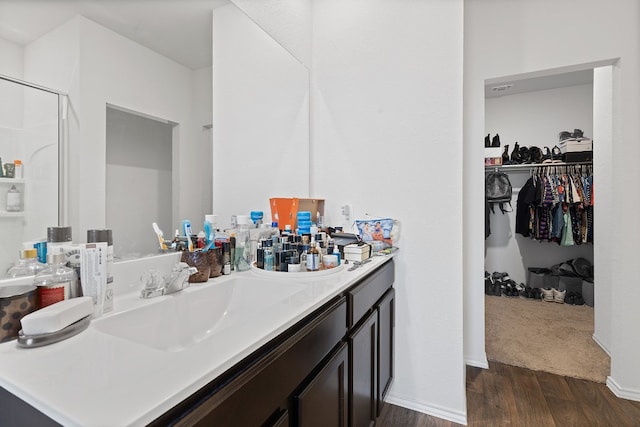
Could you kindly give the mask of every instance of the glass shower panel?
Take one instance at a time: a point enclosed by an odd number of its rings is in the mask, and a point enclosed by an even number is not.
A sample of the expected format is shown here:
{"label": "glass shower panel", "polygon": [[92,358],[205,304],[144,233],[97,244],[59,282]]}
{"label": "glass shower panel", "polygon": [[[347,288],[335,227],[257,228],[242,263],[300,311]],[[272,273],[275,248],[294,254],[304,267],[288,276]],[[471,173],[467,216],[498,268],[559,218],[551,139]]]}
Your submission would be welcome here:
{"label": "glass shower panel", "polygon": [[[0,245],[0,277],[4,277],[6,270],[19,258],[19,250],[26,244],[46,238],[46,227],[58,225],[58,171],[59,95],[18,81],[0,78],[0,158],[2,176],[0,176],[0,235],[4,241]],[[19,211],[15,210],[16,189],[19,193],[20,203]],[[21,171],[17,175],[15,170],[16,160],[22,164]]]}

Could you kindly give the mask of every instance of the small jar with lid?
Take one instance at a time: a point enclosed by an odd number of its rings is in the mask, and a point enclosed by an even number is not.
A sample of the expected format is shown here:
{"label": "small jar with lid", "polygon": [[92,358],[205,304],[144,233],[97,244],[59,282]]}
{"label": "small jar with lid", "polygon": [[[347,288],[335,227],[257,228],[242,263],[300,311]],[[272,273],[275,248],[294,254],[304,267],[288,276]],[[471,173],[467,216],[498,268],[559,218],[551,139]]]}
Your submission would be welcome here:
{"label": "small jar with lid", "polygon": [[77,276],[75,270],[66,266],[66,258],[64,253],[51,253],[47,255],[47,266],[34,277],[34,284],[37,288],[37,292],[39,301],[39,307],[42,308],[50,305],[70,298],[72,288],[77,281]]}

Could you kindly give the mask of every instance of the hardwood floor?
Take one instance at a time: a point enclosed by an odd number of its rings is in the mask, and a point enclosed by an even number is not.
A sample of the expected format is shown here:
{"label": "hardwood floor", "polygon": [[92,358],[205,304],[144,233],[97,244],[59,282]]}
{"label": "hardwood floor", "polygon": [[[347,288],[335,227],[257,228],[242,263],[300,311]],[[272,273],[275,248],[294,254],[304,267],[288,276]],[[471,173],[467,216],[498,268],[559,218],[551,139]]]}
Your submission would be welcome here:
{"label": "hardwood floor", "polygon": [[[640,403],[616,398],[604,384],[582,380],[490,362],[490,369],[486,370],[471,367],[467,367],[467,416],[468,426],[482,426],[563,427],[567,426],[583,427],[588,426],[635,427],[640,426]],[[382,427],[391,426],[416,427],[452,427],[460,425],[386,403],[377,425]]]}

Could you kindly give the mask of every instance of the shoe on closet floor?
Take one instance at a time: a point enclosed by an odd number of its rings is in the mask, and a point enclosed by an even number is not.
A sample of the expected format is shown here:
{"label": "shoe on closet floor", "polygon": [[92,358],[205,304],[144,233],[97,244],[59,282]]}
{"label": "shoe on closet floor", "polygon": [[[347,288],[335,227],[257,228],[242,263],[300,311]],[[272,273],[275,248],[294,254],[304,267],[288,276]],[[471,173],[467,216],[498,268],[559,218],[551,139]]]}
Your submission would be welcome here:
{"label": "shoe on closet floor", "polygon": [[565,298],[565,303],[571,305],[584,305],[584,300],[580,292],[568,292]]}
{"label": "shoe on closet floor", "polygon": [[554,302],[554,289],[548,288],[540,288],[542,299],[546,302]]}
{"label": "shoe on closet floor", "polygon": [[488,295],[492,295],[494,291],[493,290],[493,285],[494,285],[491,274],[486,271],[485,272],[485,294]]}
{"label": "shoe on closet floor", "polygon": [[566,290],[561,291],[557,290],[555,288],[551,291],[553,291],[553,298],[556,303],[561,303],[562,305],[565,301],[565,299],[567,292]]}

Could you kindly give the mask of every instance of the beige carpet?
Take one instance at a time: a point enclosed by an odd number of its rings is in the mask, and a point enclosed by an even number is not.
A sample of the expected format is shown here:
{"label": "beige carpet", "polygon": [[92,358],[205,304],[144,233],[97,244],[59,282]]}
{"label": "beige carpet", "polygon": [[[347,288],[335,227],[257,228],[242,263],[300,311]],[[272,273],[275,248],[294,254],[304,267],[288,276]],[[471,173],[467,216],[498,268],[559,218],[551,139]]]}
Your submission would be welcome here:
{"label": "beige carpet", "polygon": [[550,373],[604,383],[610,372],[610,358],[592,339],[594,328],[594,311],[592,307],[585,306],[574,306],[529,299],[489,296],[485,296],[486,348],[488,360]]}

